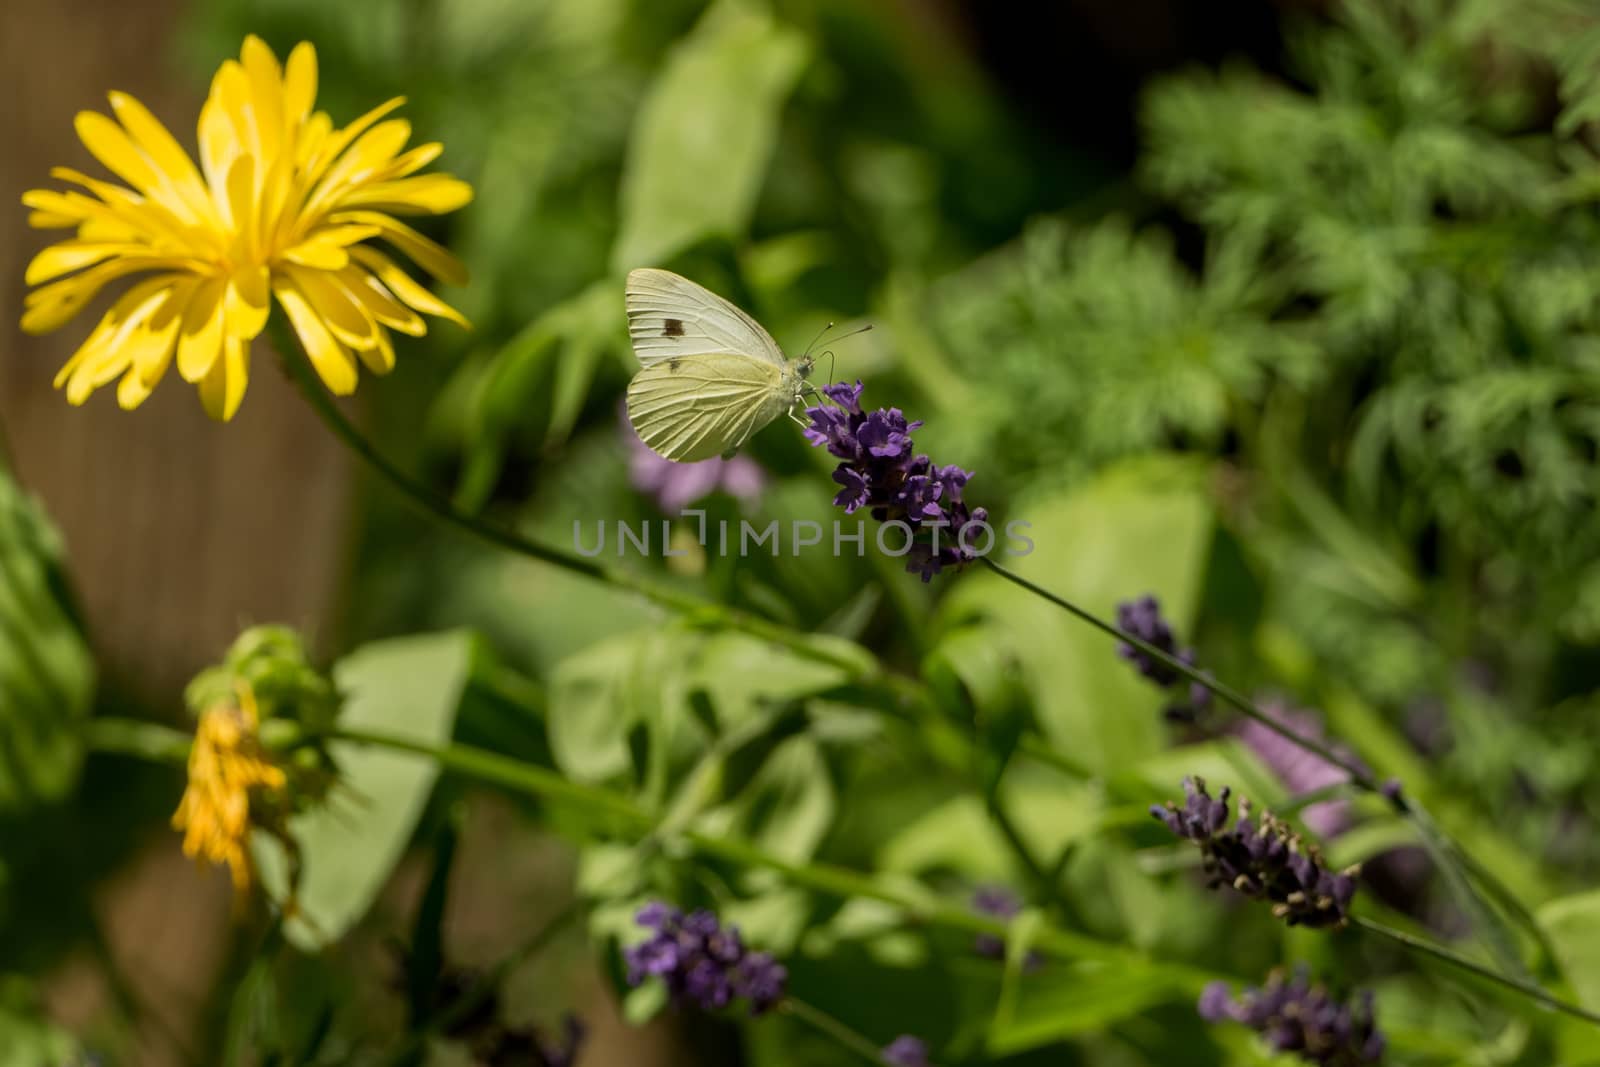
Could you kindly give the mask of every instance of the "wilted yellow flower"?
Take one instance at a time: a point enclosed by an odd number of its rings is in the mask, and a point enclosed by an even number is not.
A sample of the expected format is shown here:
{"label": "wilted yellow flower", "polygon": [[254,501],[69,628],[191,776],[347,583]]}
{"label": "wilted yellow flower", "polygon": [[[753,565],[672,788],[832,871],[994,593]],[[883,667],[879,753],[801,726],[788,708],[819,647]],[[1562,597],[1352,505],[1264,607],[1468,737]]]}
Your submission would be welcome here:
{"label": "wilted yellow flower", "polygon": [[240,61],[227,60],[216,74],[198,123],[199,168],[163,125],[141,103],[122,93],[109,94],[115,120],[93,111],[78,114],[75,128],[91,154],[132,189],[57,167],[51,175],[84,191],[31,190],[22,197],[35,228],[76,228],[76,238],[47,247],[32,261],[22,329],[39,334],[61,327],[113,280],[154,271],[120,296],[55,379],[74,405],[119,376],[118,401],[126,409],[137,407],[158,384],[175,357],[180,376],[197,385],[207,413],[224,421],[235,414],[246,388],[250,342],[264,329],[275,296],[322,379],[333,393],[347,395],[357,387],[357,360],[381,375],[395,364],[390,329],[418,337],[427,331],[420,313],[466,322],[368,240],[382,238],[440,281],[464,285],[467,271],[455,257],[392,216],[447,213],[471,201],[471,186],[447,174],[414,175],[443,150],[437,142],[402,151],[412,132],[408,121],[384,118],[404,102],[393,99],[339,130],[313,106],[317,87],[317,59],[310,43],[298,44],[283,67],[266,44],[252,35],[244,42]]}
{"label": "wilted yellow flower", "polygon": [[171,822],[175,828],[184,832],[183,851],[187,856],[229,866],[234,886],[241,893],[249,888],[253,870],[248,849],[251,828],[262,821],[259,811],[252,820],[252,804],[269,803],[275,814],[283,805],[270,802],[280,799],[288,784],[285,772],[271,762],[259,738],[259,714],[252,690],[239,682],[237,700],[217,703],[201,714],[188,760],[186,789]]}

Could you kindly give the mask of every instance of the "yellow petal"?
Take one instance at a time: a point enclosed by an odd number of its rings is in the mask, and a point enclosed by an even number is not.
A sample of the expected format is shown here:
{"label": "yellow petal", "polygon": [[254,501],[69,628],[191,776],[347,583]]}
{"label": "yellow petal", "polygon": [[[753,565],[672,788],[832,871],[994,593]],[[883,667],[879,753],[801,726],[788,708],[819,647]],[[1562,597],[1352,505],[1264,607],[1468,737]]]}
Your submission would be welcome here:
{"label": "yellow petal", "polygon": [[412,310],[403,304],[367,269],[357,266],[351,266],[339,272],[338,281],[378,323],[411,336],[423,336],[426,332],[426,323]]}
{"label": "yellow petal", "polygon": [[226,179],[233,160],[246,149],[237,135],[222,103],[213,95],[202,107],[198,125],[198,136],[201,165],[214,201],[222,201],[226,195]]}
{"label": "yellow petal", "polygon": [[308,186],[317,176],[310,170],[311,161],[322,151],[333,131],[331,119],[326,112],[314,112],[301,128],[296,154],[296,163],[307,171],[302,177],[302,181]]}
{"label": "yellow petal", "polygon": [[145,154],[181,204],[188,209],[190,221],[210,220],[212,212],[201,177],[192,160],[166,128],[141,102],[126,94],[113,91],[108,95],[114,112],[134,142]]}
{"label": "yellow petal", "polygon": [[358,139],[328,170],[307,202],[306,213],[312,215],[337,208],[351,187],[371,178],[373,174],[390,163],[409,138],[411,131],[410,123],[402,118],[382,122]]}
{"label": "yellow petal", "polygon": [[184,312],[197,284],[195,279],[186,279],[175,283],[168,291],[166,297],[150,314],[147,321],[129,338],[130,358],[134,370],[145,384],[153,389],[164,375],[172,360]]}
{"label": "yellow petal", "polygon": [[82,142],[103,166],[145,194],[153,196],[163,183],[157,171],[116,122],[98,112],[82,111],[75,117],[75,127]]}
{"label": "yellow petal", "polygon": [[300,42],[292,51],[287,62],[284,79],[284,109],[287,124],[292,131],[306,121],[313,107],[317,91],[318,73],[315,49],[311,42]]}
{"label": "yellow petal", "polygon": [[431,142],[408,150],[394,160],[390,167],[385,170],[383,180],[391,180],[405,177],[421,169],[438,158],[443,153],[443,145],[438,142]]}
{"label": "yellow petal", "polygon": [[[330,221],[337,223],[354,223],[370,225],[379,228],[382,237],[436,278],[448,284],[462,286],[468,284],[469,276],[464,264],[441,246],[411,228],[387,215],[375,211],[355,210],[332,215]],[[412,302],[396,290],[404,301]]]}
{"label": "yellow petal", "polygon": [[437,297],[410,277],[391,260],[375,249],[362,245],[351,249],[352,257],[369,268],[394,295],[414,309],[425,314],[446,318],[469,330],[470,324],[460,313]]}
{"label": "yellow petal", "polygon": [[225,282],[221,279],[207,279],[199,285],[185,310],[179,337],[177,355],[178,370],[184,380],[192,383],[201,381],[211,369],[221,351],[225,318],[223,304]]}
{"label": "yellow petal", "polygon": [[374,374],[385,375],[392,371],[396,361],[392,341],[387,332],[380,327],[377,331],[377,344],[370,349],[358,351],[358,355],[364,365]]}
{"label": "yellow petal", "polygon": [[223,205],[225,216],[230,219],[235,232],[234,261],[252,262],[257,258],[255,252],[258,247],[259,222],[255,210],[255,181],[256,157],[246,154],[236,158],[230,167],[226,182],[226,199]]}
{"label": "yellow petal", "polygon": [[247,80],[250,103],[249,113],[256,133],[257,157],[264,160],[276,159],[283,141],[284,127],[284,112],[282,71],[275,55],[262,39],[252,34],[246,38],[241,51],[242,64]]}
{"label": "yellow petal", "polygon": [[230,277],[224,298],[225,326],[227,336],[248,342],[257,336],[264,327],[270,312],[270,278],[268,269],[264,266],[257,268],[243,268]]}
{"label": "yellow petal", "polygon": [[309,185],[315,184],[328,167],[337,159],[352,142],[381,118],[404,104],[405,97],[396,97],[369,111],[346,127],[332,132],[324,138],[317,152],[307,163],[305,179]]}
{"label": "yellow petal", "polygon": [[154,269],[183,268],[189,265],[186,260],[121,257],[102,262],[78,274],[47,285],[28,294],[25,298],[25,311],[21,321],[22,331],[32,334],[46,333],[61,326],[93,299],[106,284],[126,275]]}
{"label": "yellow petal", "polygon": [[375,227],[355,226],[319,228],[311,237],[283,253],[284,258],[293,263],[310,268],[332,271],[341,270],[350,261],[345,247],[379,234]]}
{"label": "yellow petal", "polygon": [[114,380],[129,366],[133,354],[128,344],[129,339],[169,297],[174,276],[162,276],[145,280],[124,293],[107,313],[89,339],[57,374],[55,384],[57,388],[67,384],[67,400],[75,406],[84,403],[93,390]]}
{"label": "yellow petal", "polygon": [[35,286],[82,269],[116,255],[138,255],[143,251],[140,246],[123,243],[109,243],[66,241],[46,247],[35,256],[25,271],[25,284]]}
{"label": "yellow petal", "polygon": [[55,229],[70,228],[80,224],[77,218],[38,211],[29,212],[27,221],[30,228],[39,229]]}
{"label": "yellow petal", "polygon": [[473,200],[473,187],[466,182],[446,174],[431,174],[412,178],[375,183],[351,191],[341,198],[341,206],[363,207],[403,214],[442,214],[455,211]]}
{"label": "yellow petal", "polygon": [[[116,185],[96,180],[71,168],[54,166],[50,172],[52,177],[81,186],[99,198],[101,211],[94,216],[118,220],[158,242],[168,240],[181,245],[191,228],[177,216],[163,206]],[[88,205],[95,201],[83,198]]]}
{"label": "yellow petal", "polygon": [[225,118],[237,151],[259,153],[259,144],[255,130],[254,110],[252,105],[250,80],[241,63],[234,60],[227,60],[220,67],[214,78],[209,99],[219,105]]}
{"label": "yellow petal", "polygon": [[202,406],[210,417],[219,421],[229,421],[238,410],[247,386],[249,354],[247,341],[229,335],[224,342],[222,357],[215,361],[210,371],[200,383],[199,390]]}
{"label": "yellow petal", "polygon": [[289,318],[312,365],[329,390],[336,395],[349,395],[356,389],[357,373],[353,359],[332,334],[319,316],[292,283],[285,281],[275,285],[274,292]]}
{"label": "yellow petal", "polygon": [[374,322],[365,314],[358,302],[325,272],[291,267],[286,270],[295,287],[319,317],[342,344],[359,349],[372,347],[376,343]]}

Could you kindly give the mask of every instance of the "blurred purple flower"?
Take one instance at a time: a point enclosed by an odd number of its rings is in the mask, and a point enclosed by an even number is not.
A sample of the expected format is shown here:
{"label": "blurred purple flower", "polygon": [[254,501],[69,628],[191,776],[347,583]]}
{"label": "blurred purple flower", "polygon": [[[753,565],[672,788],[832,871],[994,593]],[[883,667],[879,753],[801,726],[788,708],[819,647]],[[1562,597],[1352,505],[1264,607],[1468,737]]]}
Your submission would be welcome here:
{"label": "blurred purple flower", "polygon": [[926,1044],[922,1040],[910,1035],[900,1035],[881,1051],[882,1062],[891,1067],[929,1067]]}
{"label": "blurred purple flower", "polygon": [[1348,1003],[1337,1000],[1321,986],[1311,984],[1302,968],[1291,980],[1276,971],[1260,989],[1247,989],[1235,1000],[1225,982],[1213,982],[1204,989],[1198,1004],[1199,1013],[1207,1022],[1236,1021],[1258,1032],[1275,1052],[1296,1052],[1301,1060],[1327,1067],[1360,1067],[1381,1062],[1387,1042],[1375,1022],[1371,993],[1363,993]]}
{"label": "blurred purple flower", "polygon": [[766,953],[747,951],[735,926],[723,927],[712,913],[702,910],[686,914],[659,901],[643,906],[635,918],[638,925],[654,932],[651,937],[624,951],[629,985],[638,986],[650,977],[660,977],[675,1001],[694,1004],[706,1011],[719,1010],[741,996],[747,1001],[752,1014],[760,1015],[784,997],[788,971]]}
{"label": "blurred purple flower", "polygon": [[[919,574],[925,583],[947,566],[962,566],[978,558],[979,551],[964,543],[976,537],[981,543],[992,544],[993,532],[984,533],[988,515],[984,508],[970,508],[960,497],[972,474],[954,466],[936,467],[927,455],[915,455],[911,434],[923,423],[908,420],[898,408],[863,411],[859,402],[864,388],[859,380],[853,386],[842,382],[825,385],[820,392],[831,402],[806,409],[812,424],[803,433],[813,446],[823,446],[841,461],[832,477],[841,487],[833,502],[849,515],[866,506],[878,522],[900,521],[911,529],[912,542],[907,557],[907,571]],[[967,534],[969,526],[981,527],[976,534]]]}
{"label": "blurred purple flower", "polygon": [[1184,779],[1186,802],[1181,808],[1175,802],[1150,807],[1151,813],[1174,833],[1199,845],[1211,888],[1226,885],[1245,896],[1272,902],[1273,914],[1291,925],[1338,928],[1347,924],[1349,906],[1357,886],[1358,865],[1337,873],[1328,870],[1319,850],[1268,811],[1256,820],[1246,799],[1240,801],[1237,825],[1228,830],[1230,789],[1224,788],[1216,799],[1210,796],[1202,779]]}
{"label": "blurred purple flower", "polygon": [[754,460],[742,454],[728,459],[716,458],[690,463],[673,462],[657,454],[641,440],[626,419],[624,410],[620,431],[627,445],[630,482],[637,491],[652,495],[661,511],[673,515],[720,490],[744,502],[754,501],[765,487],[766,474]]}
{"label": "blurred purple flower", "polygon": [[[972,901],[973,910],[981,915],[1009,922],[1022,912],[1023,905],[1019,897],[1007,887],[993,885],[980,887],[974,894]],[[1004,939],[993,935],[979,934],[974,941],[974,950],[979,956],[994,960],[1004,960],[1006,953]],[[1024,961],[1023,970],[1032,972],[1044,962],[1038,952],[1030,951]]]}
{"label": "blurred purple flower", "polygon": [[[1197,664],[1196,652],[1191,648],[1180,648],[1173,629],[1161,613],[1159,601],[1151,594],[1117,604],[1118,628],[1156,647],[1191,667]],[[1141,675],[1159,687],[1171,688],[1184,678],[1179,672],[1128,642],[1118,644],[1118,654],[1131,663]],[[1169,717],[1190,718],[1210,705],[1211,692],[1196,681],[1188,684],[1188,704],[1168,708]]]}
{"label": "blurred purple flower", "polygon": [[[1237,729],[1237,735],[1284,784],[1292,795],[1301,795],[1349,781],[1347,772],[1290,741],[1258,721],[1246,720]],[[1346,829],[1350,822],[1350,804],[1343,800],[1330,800],[1309,806],[1301,812],[1300,817],[1305,826],[1320,837],[1332,837]],[[1325,736],[1319,719],[1310,712],[1290,709],[1281,703],[1268,702],[1261,705],[1263,711],[1286,728],[1311,739],[1322,741]],[[1348,759],[1354,754],[1340,752]]]}

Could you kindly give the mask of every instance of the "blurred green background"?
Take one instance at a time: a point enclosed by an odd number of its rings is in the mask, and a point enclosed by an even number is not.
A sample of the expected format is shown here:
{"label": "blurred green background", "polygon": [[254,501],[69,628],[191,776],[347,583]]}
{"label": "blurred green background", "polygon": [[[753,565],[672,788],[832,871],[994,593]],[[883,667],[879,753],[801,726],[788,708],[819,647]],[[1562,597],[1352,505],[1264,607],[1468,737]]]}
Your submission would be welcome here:
{"label": "blurred green background", "polygon": [[[925,420],[918,447],[975,472],[966,498],[1034,528],[1025,574],[1098,610],[1152,591],[1219,678],[1301,709],[1415,794],[1543,920],[1559,945],[1511,947],[1594,1008],[1600,950],[1595,712],[1600,674],[1600,228],[1594,121],[1600,114],[1600,15],[1557,0],[1003,4],[901,0],[214,0],[188,5],[87,3],[81,17],[12,4],[0,16],[7,190],[34,187],[53,163],[81,164],[69,117],[111,87],[146,95],[187,144],[206,77],[251,32],[280,52],[310,39],[321,57],[320,105],[342,123],[391,95],[478,198],[431,230],[470,263],[473,285],[447,295],[475,324],[404,345],[392,377],[366,380],[351,408],[386,452],[465,508],[569,546],[574,522],[660,520],[662,508],[632,480],[618,400],[631,373],[620,280],[631,266],[668,266],[737,301],[796,352],[829,320],[876,328],[832,347],[837,379],[865,379],[868,400]],[[381,1046],[405,1020],[388,943],[409,941],[430,880],[450,885],[443,951],[454,966],[487,968],[617,857],[611,844],[557,845],[560,820],[444,781],[432,793],[411,851],[351,937],[311,960],[262,951],[263,926],[232,923],[222,880],[190,873],[165,825],[181,785],[172,775],[80,753],[61,727],[96,710],[182,721],[180,686],[246,623],[280,619],[305,631],[324,656],[413,632],[476,631],[454,735],[665,804],[707,744],[737,733],[773,701],[807,701],[815,725],[776,746],[720,823],[788,855],[913,876],[957,896],[994,881],[1030,891],[974,791],[894,726],[868,722],[808,669],[739,638],[674,624],[630,598],[460,539],[357,474],[283,387],[264,354],[239,424],[212,428],[171,394],[126,418],[106,398],[72,412],[47,387],[65,340],[9,336],[0,374],[17,475],[44,503],[0,500],[10,580],[0,619],[14,650],[0,665],[0,846],[0,1015],[45,1012],[117,1063],[211,1063],[240,1031],[236,986],[266,969],[303,1000],[281,1004],[285,1031],[329,1027],[326,1063]],[[1276,801],[1291,791],[1270,752],[1175,730],[1106,640],[980,571],[923,584],[880,558],[629,559],[629,563],[781,623],[862,642],[896,668],[923,674],[994,747],[1025,725],[1074,759],[1077,777],[1015,760],[998,786],[1086,931],[1248,980],[1293,959],[1372,985],[1406,1063],[1596,1063],[1596,1038],[1475,989],[1476,1000],[1382,945],[1285,933],[1201,892],[1138,814],[1197,769]],[[921,1032],[953,1063],[1265,1063],[1241,1035],[1206,1030],[1157,974],[1126,989],[1068,968],[1040,975],[1002,1022],[990,1016],[1004,970],[875,913],[726,872],[746,928],[789,958],[798,988],[868,1033]],[[673,1019],[637,1033],[622,1027],[607,955],[626,914],[623,900],[507,983],[505,1011],[543,1021],[571,1008],[597,1022],[584,1064],[833,1064],[839,1055],[778,1020],[735,1031]],[[1394,921],[1462,938],[1473,926],[1402,825],[1355,804],[1328,846],[1338,862],[1367,861],[1373,893]],[[766,475],[758,497],[705,500],[711,519],[831,520],[829,466],[780,421],[747,449]],[[16,211],[0,223],[9,313],[33,248]],[[686,877],[679,895],[728,900]]]}

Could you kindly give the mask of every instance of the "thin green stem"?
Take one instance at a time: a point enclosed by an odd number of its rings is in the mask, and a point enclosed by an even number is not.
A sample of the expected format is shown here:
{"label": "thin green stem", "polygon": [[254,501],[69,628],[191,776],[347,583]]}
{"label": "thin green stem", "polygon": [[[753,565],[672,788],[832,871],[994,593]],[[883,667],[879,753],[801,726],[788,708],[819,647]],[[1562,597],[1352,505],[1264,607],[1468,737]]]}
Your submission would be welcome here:
{"label": "thin green stem", "polygon": [[1596,1024],[1600,1024],[1600,1014],[1559,999],[1535,983],[1508,976],[1430,940],[1384,924],[1363,916],[1351,916],[1351,924],[1366,931],[1393,941],[1409,949],[1473,974],[1485,980],[1520,993],[1553,1010]]}
{"label": "thin green stem", "polygon": [[881,1049],[865,1036],[822,1010],[794,997],[786,997],[778,1006],[778,1011],[799,1020],[870,1063],[879,1064],[883,1063]]}
{"label": "thin green stem", "polygon": [[[902,880],[885,880],[823,863],[793,863],[742,841],[685,830],[677,838],[696,852],[744,867],[773,870],[792,884],[844,899],[861,898],[892,904],[918,924],[1005,938],[1008,924],[953,905]],[[383,732],[350,730],[333,733],[329,738],[432,757],[441,767],[514,792],[588,808],[633,826],[653,830],[653,818],[627,798],[604,789],[570,781],[550,771],[492,752],[456,743],[439,747]],[[1509,977],[1441,945],[1356,915],[1354,925],[1522,994],[1550,1008],[1598,1024],[1600,1015],[1556,998],[1535,983]],[[185,761],[189,739],[181,732],[153,724],[113,719],[94,720],[87,734],[91,748],[180,765]],[[1043,953],[1112,964],[1133,965],[1149,962],[1143,952],[1045,924],[1032,942]],[[1213,976],[1209,972],[1182,964],[1162,963],[1167,972],[1198,989]]]}
{"label": "thin green stem", "polygon": [[182,766],[187,762],[193,737],[188,733],[158,723],[111,717],[97,717],[84,722],[85,739],[88,747],[96,751],[133,756],[147,761]]}
{"label": "thin green stem", "polygon": [[[794,863],[739,840],[686,830],[675,835],[677,840],[699,854],[743,867],[772,870],[794,885],[843,899],[860,898],[876,900],[896,906],[922,924],[1004,938],[1007,924],[947,903],[931,893],[914,890],[903,881],[880,880],[868,875],[822,863]],[[627,798],[605,789],[569,781],[556,773],[489,751],[457,743],[439,747],[377,730],[337,730],[329,738],[409,752],[434,758],[442,767],[508,790],[589,809],[636,828],[654,829],[652,816]],[[1041,930],[1034,944],[1042,951],[1066,957],[1125,963],[1146,962],[1142,953],[1113,943],[1049,926]],[[1197,969],[1188,976],[1199,982],[1207,975]]]}
{"label": "thin green stem", "polygon": [[486,750],[459,744],[439,747],[407,737],[383,731],[338,728],[328,734],[328,738],[412,753],[434,759],[444,768],[513,791],[586,809],[647,830],[654,824],[650,815],[627,799],[607,790],[570,780],[552,771]]}
{"label": "thin green stem", "polygon": [[846,655],[779,624],[701,598],[674,587],[525,536],[461,510],[423,484],[409,476],[383,454],[350,422],[327,392],[298,348],[278,337],[279,360],[312,409],[341,442],[414,505],[455,528],[505,550],[637,594],[671,611],[709,623],[715,622],[780,645],[804,657],[857,673],[876,660],[863,650],[861,657]]}
{"label": "thin green stem", "polygon": [[[1239,692],[1145,640],[1124,630],[995,562],[992,557],[984,556],[981,561],[994,573],[1052,603],[1099,630],[1128,644],[1192,682],[1202,686],[1239,711],[1294,744],[1347,773],[1355,784],[1371,792],[1381,792],[1381,786],[1366,769],[1319,741],[1294,731],[1260,709]],[[1395,799],[1394,803],[1403,810],[1404,799]]]}
{"label": "thin green stem", "polygon": [[[1057,606],[1099,630],[1126,643],[1190,681],[1200,685],[1243,714],[1302,749],[1345,771],[1354,786],[1385,797],[1392,808],[1412,821],[1423,838],[1424,844],[1466,907],[1492,951],[1512,970],[1521,966],[1512,947],[1507,944],[1495,919],[1473,885],[1473,874],[1497,896],[1507,898],[1511,894],[1488,871],[1471,860],[1459,845],[1443,833],[1421,805],[1400,792],[1387,793],[1364,767],[1320,741],[1297,732],[1262,711],[1242,694],[1140,637],[1127,632],[995,562],[992,557],[982,557],[982,562],[998,575]],[[1513,912],[1524,916],[1527,910],[1519,906]]]}

